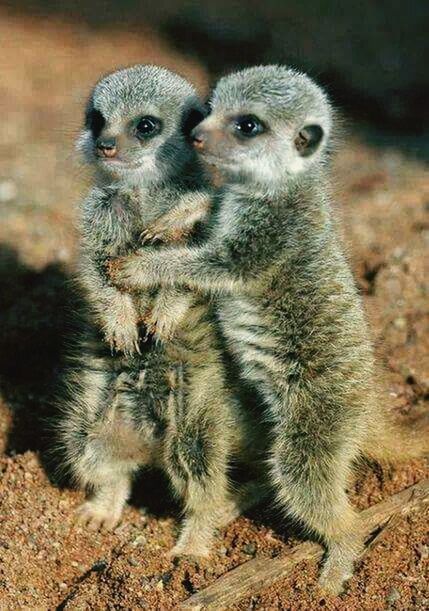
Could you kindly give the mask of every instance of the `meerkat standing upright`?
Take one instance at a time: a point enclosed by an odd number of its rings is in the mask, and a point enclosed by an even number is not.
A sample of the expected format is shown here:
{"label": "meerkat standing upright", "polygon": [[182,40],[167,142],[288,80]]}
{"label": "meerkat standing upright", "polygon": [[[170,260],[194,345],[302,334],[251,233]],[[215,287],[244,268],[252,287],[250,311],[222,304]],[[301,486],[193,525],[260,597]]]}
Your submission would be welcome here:
{"label": "meerkat standing upright", "polygon": [[[69,379],[69,393],[63,404],[58,430],[59,444],[64,451],[64,465],[78,484],[92,493],[79,511],[80,520],[92,528],[112,528],[117,524],[130,491],[132,475],[139,466],[154,462],[166,470],[175,491],[184,502],[186,513],[184,527],[175,549],[175,553],[206,554],[215,528],[235,513],[235,503],[230,494],[228,482],[228,464],[242,426],[240,413],[226,385],[221,352],[211,307],[206,298],[185,290],[162,291],[154,300],[150,291],[142,291],[134,297],[117,289],[109,281],[104,267],[111,257],[133,251],[149,237],[154,237],[153,221],[162,215],[162,233],[171,240],[183,239],[205,215],[209,201],[195,153],[185,133],[199,105],[193,87],[179,76],[157,66],[137,66],[108,75],[97,84],[88,104],[86,126],[79,142],[88,162],[95,167],[96,184],[83,204],[82,221],[82,255],[80,275],[97,323],[84,329],[75,351],[74,367]],[[156,316],[163,318],[162,331],[175,325],[175,333],[167,341],[142,343],[139,355],[137,320],[153,302]],[[97,326],[114,349],[112,354],[100,339]]]}
{"label": "meerkat standing upright", "polygon": [[319,580],[325,589],[337,594],[351,574],[362,543],[358,518],[345,491],[358,455],[382,445],[385,427],[373,378],[373,352],[361,304],[331,216],[329,177],[327,163],[333,116],[329,102],[322,90],[305,75],[282,66],[259,66],[221,78],[211,98],[211,114],[193,131],[194,143],[203,158],[222,172],[226,180],[215,201],[209,239],[203,245],[191,248],[168,248],[159,253],[147,250],[119,260],[112,279],[119,286],[136,291],[148,286],[187,287],[210,292],[218,296],[218,316],[227,342],[243,376],[258,392],[274,431],[270,454],[270,469],[279,500],[288,513],[323,539],[329,551]]}
{"label": "meerkat standing upright", "polygon": [[[203,117],[200,104],[190,84],[166,70],[155,66],[136,66],[107,75],[96,85],[88,103],[85,120],[85,128],[78,141],[78,147],[88,163],[95,169],[95,185],[83,203],[81,217],[81,238],[80,279],[108,343],[119,351],[131,353],[138,349],[138,321],[146,318],[150,305],[158,319],[158,330],[164,330],[167,336],[189,306],[190,292],[161,292],[155,305],[148,291],[140,294],[137,299],[117,289],[110,283],[106,274],[105,263],[113,257],[135,250],[146,238],[152,221],[164,214],[163,241],[184,239],[198,222],[203,220],[208,211],[209,194],[203,184],[201,168],[195,163],[192,150],[185,138],[185,130],[191,126],[190,122]],[[161,109],[157,105],[163,95]]]}

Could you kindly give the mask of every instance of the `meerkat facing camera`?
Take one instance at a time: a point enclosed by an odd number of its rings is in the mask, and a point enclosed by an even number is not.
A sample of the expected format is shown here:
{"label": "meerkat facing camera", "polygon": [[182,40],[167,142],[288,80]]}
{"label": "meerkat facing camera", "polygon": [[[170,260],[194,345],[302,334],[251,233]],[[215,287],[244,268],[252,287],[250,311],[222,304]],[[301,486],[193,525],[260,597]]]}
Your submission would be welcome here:
{"label": "meerkat facing camera", "polygon": [[409,455],[422,452],[390,423],[380,404],[373,373],[374,357],[362,306],[332,218],[328,165],[328,154],[332,123],[332,109],[324,92],[305,75],[282,66],[258,66],[221,78],[211,98],[211,114],[193,130],[194,145],[203,159],[222,173],[226,182],[215,198],[208,241],[197,247],[167,248],[159,254],[147,249],[118,261],[113,276],[114,283],[130,291],[155,286],[191,288],[217,296],[217,312],[225,338],[243,377],[259,394],[262,411],[271,424],[270,470],[280,504],[296,519],[325,542],[328,552],[319,581],[331,594],[340,592],[363,545],[358,518],[347,497],[346,489],[353,472],[353,465],[361,454],[387,455],[393,439]]}
{"label": "meerkat facing camera", "polygon": [[[77,484],[90,492],[90,497],[79,510],[79,520],[93,528],[113,528],[119,520],[130,491],[132,476],[141,465],[156,464],[165,470],[175,491],[185,504],[186,516],[182,534],[173,552],[199,555],[207,553],[215,529],[237,514],[241,500],[233,497],[228,480],[229,463],[242,441],[251,438],[244,432],[247,424],[226,382],[222,355],[213,310],[207,298],[187,290],[164,290],[156,297],[148,290],[132,296],[112,286],[104,268],[112,256],[134,251],[147,239],[156,237],[153,222],[162,215],[156,230],[162,229],[163,240],[183,240],[203,218],[207,210],[208,198],[195,152],[184,136],[199,107],[193,87],[177,75],[155,66],[136,66],[115,73],[101,80],[91,96],[86,115],[86,129],[79,143],[89,162],[95,166],[96,184],[83,204],[81,277],[87,291],[89,306],[95,306],[96,324],[84,325],[75,349],[58,427],[58,443],[64,454],[63,464]],[[154,305],[156,314],[164,317],[163,327],[174,321],[175,332],[159,343],[149,339],[136,349],[138,311]],[[117,350],[112,353],[100,337],[101,330]]]}
{"label": "meerkat facing camera", "polygon": [[190,305],[191,295],[189,291],[162,290],[155,301],[148,290],[135,297],[119,291],[110,283],[105,270],[105,263],[117,255],[132,252],[149,238],[155,237],[150,229],[153,221],[163,215],[163,241],[182,241],[207,214],[210,200],[208,189],[203,186],[203,173],[186,138],[186,132],[203,117],[201,104],[190,84],[166,70],[155,66],[135,66],[104,77],[95,87],[88,102],[85,119],[85,128],[78,140],[78,146],[88,165],[94,169],[95,184],[82,204],[81,219],[81,252],[79,277],[108,343],[116,350],[131,353],[138,349],[138,323],[143,319],[151,331],[150,311],[157,318],[157,327],[154,332],[167,338],[173,332],[175,325]]}

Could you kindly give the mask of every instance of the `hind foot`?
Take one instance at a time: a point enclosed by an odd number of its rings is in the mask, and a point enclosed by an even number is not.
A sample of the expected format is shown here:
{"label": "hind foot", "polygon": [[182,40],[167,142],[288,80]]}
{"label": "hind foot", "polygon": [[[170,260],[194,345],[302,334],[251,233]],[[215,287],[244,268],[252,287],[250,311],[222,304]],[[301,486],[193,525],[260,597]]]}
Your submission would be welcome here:
{"label": "hind foot", "polygon": [[100,530],[107,531],[113,531],[120,521],[122,514],[122,507],[116,508],[108,507],[101,505],[94,500],[90,500],[82,504],[76,511],[76,520],[79,525],[86,526],[89,530],[96,531]]}
{"label": "hind foot", "polygon": [[341,594],[344,590],[347,582],[353,575],[355,562],[363,548],[363,543],[357,538],[353,538],[345,544],[341,544],[337,543],[329,546],[329,551],[328,556],[325,561],[319,579],[319,586],[327,593],[334,596]]}
{"label": "hind foot", "polygon": [[213,528],[209,527],[206,524],[204,527],[190,519],[184,526],[182,531],[175,545],[168,554],[170,557],[189,556],[200,558],[207,558],[210,554],[211,548],[211,544],[213,540]]}

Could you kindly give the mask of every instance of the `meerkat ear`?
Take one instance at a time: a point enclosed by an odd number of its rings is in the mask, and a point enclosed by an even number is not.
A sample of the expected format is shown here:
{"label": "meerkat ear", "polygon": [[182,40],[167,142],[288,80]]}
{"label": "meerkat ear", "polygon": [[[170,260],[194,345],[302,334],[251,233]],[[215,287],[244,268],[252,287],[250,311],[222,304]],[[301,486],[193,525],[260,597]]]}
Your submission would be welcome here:
{"label": "meerkat ear", "polygon": [[206,118],[207,114],[203,105],[199,104],[190,107],[185,110],[182,120],[182,130],[186,137],[189,138],[192,130],[202,121]]}
{"label": "meerkat ear", "polygon": [[312,155],[318,148],[323,137],[324,132],[321,126],[314,124],[304,126],[299,132],[294,141],[295,146],[300,156],[305,157]]}

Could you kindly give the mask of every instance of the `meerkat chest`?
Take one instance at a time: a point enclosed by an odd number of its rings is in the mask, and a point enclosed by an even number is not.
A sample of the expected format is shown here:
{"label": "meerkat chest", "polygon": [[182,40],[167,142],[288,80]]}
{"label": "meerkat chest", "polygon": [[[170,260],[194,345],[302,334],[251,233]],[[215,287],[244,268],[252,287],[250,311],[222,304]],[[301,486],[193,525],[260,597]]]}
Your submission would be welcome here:
{"label": "meerkat chest", "polygon": [[142,227],[141,218],[139,212],[139,203],[135,198],[119,193],[115,193],[107,196],[102,200],[93,208],[88,229],[91,234],[90,236],[96,247],[101,249],[106,255],[113,255],[121,254],[131,249],[138,242]]}
{"label": "meerkat chest", "polygon": [[241,226],[241,220],[242,210],[240,204],[242,203],[238,196],[233,191],[224,194],[216,215],[216,221],[213,227],[213,238],[216,240],[223,240],[234,233],[237,227]]}
{"label": "meerkat chest", "polygon": [[253,383],[260,384],[268,381],[279,371],[280,365],[278,358],[278,343],[267,315],[256,298],[241,296],[229,296],[222,298],[218,312],[220,324],[230,350],[240,366],[241,374],[244,378]]}

